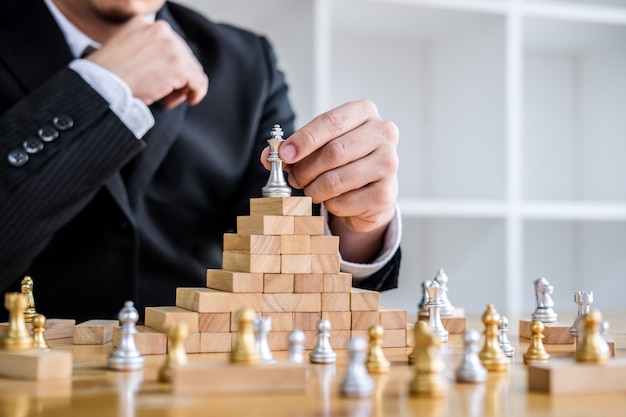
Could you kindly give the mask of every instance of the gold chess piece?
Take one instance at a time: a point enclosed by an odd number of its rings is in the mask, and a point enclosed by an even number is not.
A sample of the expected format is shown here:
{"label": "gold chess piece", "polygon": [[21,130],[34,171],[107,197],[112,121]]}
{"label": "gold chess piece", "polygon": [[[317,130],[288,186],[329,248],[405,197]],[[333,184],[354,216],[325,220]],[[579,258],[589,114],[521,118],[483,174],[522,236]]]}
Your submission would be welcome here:
{"label": "gold chess piece", "polygon": [[507,372],[509,367],[509,361],[504,352],[499,345],[498,338],[499,334],[498,325],[500,319],[500,315],[496,310],[493,304],[489,304],[482,316],[482,321],[485,326],[484,334],[485,338],[484,344],[482,349],[479,353],[479,357],[484,367],[490,372]]}
{"label": "gold chess piece", "polygon": [[256,314],[252,309],[247,308],[237,311],[237,317],[239,332],[235,345],[230,355],[230,362],[234,363],[253,364],[261,363],[261,356],[256,346],[253,324],[253,321]]}
{"label": "gold chess piece", "polygon": [[532,332],[530,343],[527,352],[523,356],[523,360],[526,365],[531,361],[545,362],[549,360],[550,356],[547,352],[544,346],[542,339],[544,338],[543,331],[545,327],[541,321],[537,320],[532,320],[530,327],[531,334]]}
{"label": "gold chess piece", "polygon": [[369,328],[369,345],[368,354],[366,362],[366,366],[370,374],[371,373],[387,373],[390,369],[390,361],[385,356],[382,347],[382,338],[384,331],[383,327],[379,325],[376,325]]}
{"label": "gold chess piece", "polygon": [[600,323],[602,320],[602,314],[598,309],[593,309],[582,317],[584,328],[584,332],[576,349],[575,358],[577,362],[582,362],[600,364],[604,364],[608,362],[610,355],[610,350],[607,342],[601,335],[601,330]]}
{"label": "gold chess piece", "polygon": [[43,314],[38,314],[32,319],[33,333],[33,348],[45,350],[51,350],[45,338],[45,330],[46,318]]}
{"label": "gold chess piece", "polygon": [[33,279],[29,276],[25,276],[21,282],[21,293],[27,296],[28,304],[24,312],[25,322],[30,323],[33,319],[38,313],[36,312],[33,291],[34,284]]}
{"label": "gold chess piece", "polygon": [[446,382],[443,374],[444,368],[444,363],[441,357],[441,338],[434,334],[426,322],[418,320],[415,326],[415,339],[414,360],[415,374],[413,379],[410,384],[410,392],[415,395],[433,397],[440,397],[444,395],[446,391]]}
{"label": "gold chess piece", "polygon": [[27,328],[24,317],[24,312],[28,305],[28,297],[22,293],[5,293],[5,307],[9,312],[9,323],[0,344],[0,348],[7,350],[21,350],[28,349],[33,347],[33,338]]}
{"label": "gold chess piece", "polygon": [[165,328],[168,339],[168,351],[164,363],[160,369],[158,374],[160,382],[171,382],[176,367],[187,364],[188,360],[184,344],[189,332],[187,323],[183,322],[179,322],[168,326]]}

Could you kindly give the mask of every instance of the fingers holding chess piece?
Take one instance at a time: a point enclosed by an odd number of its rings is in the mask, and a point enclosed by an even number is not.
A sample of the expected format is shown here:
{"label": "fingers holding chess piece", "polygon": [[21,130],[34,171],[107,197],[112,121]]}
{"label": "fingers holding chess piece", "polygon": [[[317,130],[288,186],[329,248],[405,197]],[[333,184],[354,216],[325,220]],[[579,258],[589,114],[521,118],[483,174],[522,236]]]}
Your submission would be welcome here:
{"label": "fingers holding chess piece", "polygon": [[184,344],[189,332],[187,323],[183,322],[178,322],[167,326],[165,330],[168,340],[168,349],[164,363],[159,370],[158,376],[160,382],[171,382],[176,367],[187,364],[188,360]]}
{"label": "fingers holding chess piece", "polygon": [[236,343],[230,355],[230,362],[234,363],[253,364],[261,363],[262,357],[256,345],[253,322],[256,315],[253,309],[247,308],[238,311],[236,316],[237,318],[239,331]]}
{"label": "fingers holding chess piece", "polygon": [[33,348],[47,350],[51,349],[50,348],[45,338],[45,331],[46,317],[41,314],[37,314],[32,318],[33,334]]}
{"label": "fingers holding chess piece", "polygon": [[28,305],[28,299],[26,295],[22,293],[5,293],[5,307],[9,312],[9,323],[0,342],[0,348],[7,350],[22,350],[29,349],[33,347],[34,340],[26,326],[24,312]]}
{"label": "fingers holding chess piece", "polygon": [[532,333],[530,343],[527,352],[523,356],[523,360],[525,364],[527,364],[532,361],[541,362],[545,362],[549,360],[550,356],[547,352],[543,343],[543,331],[545,327],[542,321],[537,320],[533,320],[530,327],[531,333]]}
{"label": "fingers holding chess piece", "polygon": [[579,335],[579,342],[576,349],[575,358],[577,362],[593,363],[598,364],[604,364],[608,362],[610,355],[610,350],[608,344],[605,339],[601,334],[601,328],[600,324],[602,320],[602,314],[597,310],[593,309],[582,317],[583,328],[584,330],[583,335]]}
{"label": "fingers holding chess piece", "polygon": [[366,363],[367,370],[371,373],[385,373],[390,371],[390,361],[385,356],[382,347],[382,338],[384,331],[383,327],[379,325],[376,325],[369,328],[369,345]]}

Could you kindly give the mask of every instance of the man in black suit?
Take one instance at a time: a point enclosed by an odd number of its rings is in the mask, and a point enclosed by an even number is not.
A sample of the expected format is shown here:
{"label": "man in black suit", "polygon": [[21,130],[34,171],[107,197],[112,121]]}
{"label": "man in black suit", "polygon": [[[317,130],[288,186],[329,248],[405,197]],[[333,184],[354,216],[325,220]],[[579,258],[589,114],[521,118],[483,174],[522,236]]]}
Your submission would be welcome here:
{"label": "man in black suit", "polygon": [[[397,130],[394,124],[381,119],[371,101],[355,101],[328,111],[296,131],[283,74],[279,71],[271,47],[264,38],[230,26],[215,24],[186,8],[159,0],[3,0],[0,4],[0,149],[4,162],[0,164],[0,289],[16,291],[24,274],[33,276],[37,308],[51,317],[100,318],[115,316],[125,300],[133,299],[141,312],[145,305],[173,305],[176,286],[204,286],[206,268],[221,268],[222,233],[235,230],[235,216],[248,214],[250,197],[258,196],[267,179],[266,142],[273,124],[280,124],[288,138],[280,149],[290,184],[323,205],[331,232],[340,236],[343,269],[353,273],[355,286],[379,290],[396,287],[400,259],[397,196]],[[79,60],[85,50],[96,50]]]}

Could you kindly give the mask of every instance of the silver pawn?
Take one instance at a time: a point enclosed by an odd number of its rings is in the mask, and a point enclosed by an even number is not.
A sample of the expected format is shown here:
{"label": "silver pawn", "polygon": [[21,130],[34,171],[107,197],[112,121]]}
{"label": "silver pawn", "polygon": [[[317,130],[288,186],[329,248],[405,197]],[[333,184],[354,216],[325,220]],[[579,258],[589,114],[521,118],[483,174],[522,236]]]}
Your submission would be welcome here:
{"label": "silver pawn", "polygon": [[443,269],[439,269],[434,279],[441,287],[441,298],[443,305],[440,309],[441,316],[449,317],[454,315],[455,308],[450,301],[447,294],[448,292],[448,287],[447,285],[448,281],[448,277]]}
{"label": "silver pawn", "polygon": [[349,397],[364,397],[373,395],[375,383],[369,374],[365,365],[366,357],[366,350],[368,346],[367,342],[363,337],[357,336],[349,341],[348,345],[349,355],[349,362],[345,377],[342,381],[340,387],[341,395]]}
{"label": "silver pawn", "polygon": [[431,281],[429,280],[424,280],[421,285],[422,289],[422,297],[420,302],[418,305],[418,314],[421,313],[428,313],[428,309],[427,305],[428,301],[428,293],[425,289],[430,285]]}
{"label": "silver pawn", "polygon": [[136,344],[134,335],[137,333],[136,324],[139,318],[139,315],[132,301],[126,301],[123,308],[119,311],[118,318],[121,325],[119,342],[115,350],[107,357],[107,367],[112,370],[133,371],[142,369],[144,365],[145,359],[141,354]]}
{"label": "silver pawn", "polygon": [[294,363],[304,363],[304,357],[303,353],[304,349],[305,335],[303,331],[298,329],[294,329],[289,333],[288,338],[288,358],[289,362]]}
{"label": "silver pawn", "polygon": [[544,323],[553,323],[557,321],[557,315],[554,309],[554,303],[550,295],[554,292],[554,287],[550,284],[546,278],[541,277],[534,281],[534,285],[536,298],[536,309],[532,315],[532,320],[538,320]]}
{"label": "silver pawn", "polygon": [[508,328],[509,322],[506,316],[502,315],[499,321],[498,326],[499,335],[498,336],[498,343],[500,347],[504,352],[507,357],[513,357],[515,349],[511,344],[508,338],[508,332],[509,332]]}
{"label": "silver pawn", "polygon": [[461,382],[482,382],[486,380],[488,374],[487,369],[483,366],[478,354],[480,347],[478,344],[480,336],[479,332],[474,329],[469,329],[464,334],[463,340],[464,342],[464,354],[462,362],[455,372],[456,381]]}
{"label": "silver pawn", "polygon": [[440,338],[440,341],[444,343],[448,341],[448,332],[444,327],[441,320],[440,309],[443,305],[441,297],[441,287],[436,281],[432,281],[426,289],[428,294],[429,299],[427,305],[429,312],[429,326],[432,330],[434,334]]}
{"label": "silver pawn", "polygon": [[274,363],[275,360],[271,351],[269,347],[267,339],[267,335],[271,330],[272,325],[271,321],[271,317],[262,317],[256,316],[253,321],[253,325],[255,336],[255,341],[257,349],[261,356],[261,361],[264,363]]}
{"label": "silver pawn", "polygon": [[270,152],[267,161],[271,163],[270,175],[265,187],[262,188],[262,197],[287,197],[291,196],[291,189],[286,182],[282,167],[282,161],[279,156],[279,148],[283,141],[283,131],[279,124],[275,124],[271,131],[271,138],[267,140],[270,148]]}
{"label": "silver pawn", "polygon": [[573,324],[569,329],[571,335],[576,336],[578,332],[578,324],[580,323],[582,316],[590,312],[590,306],[593,302],[593,291],[576,291],[574,294],[574,300],[578,307],[578,311],[577,316]]}
{"label": "silver pawn", "polygon": [[317,325],[318,333],[318,340],[316,345],[310,354],[309,358],[311,363],[320,363],[327,364],[336,362],[336,354],[333,350],[329,342],[331,325],[329,320],[323,319],[318,321]]}

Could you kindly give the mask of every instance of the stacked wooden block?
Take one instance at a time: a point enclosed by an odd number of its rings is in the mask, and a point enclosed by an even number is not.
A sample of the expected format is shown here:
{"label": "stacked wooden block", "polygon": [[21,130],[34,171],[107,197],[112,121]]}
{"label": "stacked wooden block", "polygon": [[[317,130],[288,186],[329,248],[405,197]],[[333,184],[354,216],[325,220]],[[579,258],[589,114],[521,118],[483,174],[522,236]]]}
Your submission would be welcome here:
{"label": "stacked wooden block", "polygon": [[366,336],[370,326],[380,324],[385,330],[383,341],[385,347],[406,347],[407,311],[381,307],[378,292],[352,288],[352,278],[350,274],[340,272],[339,237],[325,236],[323,217],[312,215],[312,200],[308,197],[283,197],[278,198],[254,198],[250,200],[250,215],[237,217],[237,233],[225,233],[222,269],[207,269],[206,288],[177,288],[176,306],[145,308],[145,327],[139,329],[145,334],[164,331],[166,324],[181,321],[187,322],[190,332],[186,345],[188,352],[230,352],[237,335],[236,312],[243,308],[251,308],[263,317],[272,317],[272,330],[268,336],[269,347],[274,350],[286,350],[288,346],[288,333],[296,328],[305,332],[307,349],[313,348],[317,340],[316,324],[321,318],[331,321],[331,344],[337,348],[345,348],[350,338],[356,335]]}

